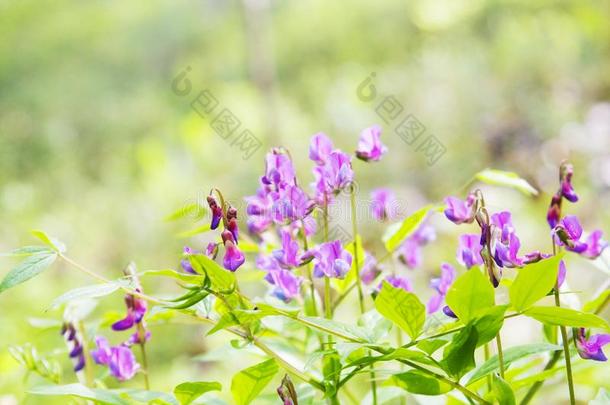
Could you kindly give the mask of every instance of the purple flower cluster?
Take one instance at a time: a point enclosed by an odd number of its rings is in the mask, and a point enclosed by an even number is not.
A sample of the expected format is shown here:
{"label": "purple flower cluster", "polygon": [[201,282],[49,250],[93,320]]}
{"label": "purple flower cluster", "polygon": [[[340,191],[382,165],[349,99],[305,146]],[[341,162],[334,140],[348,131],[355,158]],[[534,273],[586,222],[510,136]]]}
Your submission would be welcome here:
{"label": "purple flower cluster", "polygon": [[318,205],[326,205],[330,203],[331,199],[334,194],[350,185],[353,181],[354,175],[351,162],[351,157],[347,154],[338,149],[334,149],[332,141],[323,133],[318,133],[312,137],[309,150],[309,157],[317,165],[313,168],[314,180],[313,184],[315,195],[315,200]]}
{"label": "purple flower cluster", "polygon": [[133,353],[128,344],[126,343],[116,346],[111,346],[106,338],[99,336],[96,339],[96,343],[97,349],[91,352],[93,358],[97,364],[108,366],[110,373],[120,381],[128,380],[134,377],[140,366],[137,362]]}
{"label": "purple flower cluster", "polygon": [[344,249],[339,239],[334,241],[321,244],[313,250],[314,276],[319,278],[324,276],[332,278],[337,278],[342,279],[351,267],[352,261],[352,255]]}
{"label": "purple flower cluster", "polygon": [[61,333],[68,345],[69,349],[69,357],[73,360],[74,364],[73,368],[75,372],[82,370],[85,366],[85,357],[83,347],[82,339],[79,335],[76,329],[72,323],[67,322],[62,325]]}

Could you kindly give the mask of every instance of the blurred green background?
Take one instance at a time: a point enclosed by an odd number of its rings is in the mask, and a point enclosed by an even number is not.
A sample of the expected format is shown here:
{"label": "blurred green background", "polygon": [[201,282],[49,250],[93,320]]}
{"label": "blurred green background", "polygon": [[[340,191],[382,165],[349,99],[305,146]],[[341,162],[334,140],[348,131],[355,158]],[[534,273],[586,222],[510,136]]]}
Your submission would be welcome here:
{"label": "blurred green background", "polygon": [[[220,187],[228,198],[237,202],[256,191],[266,149],[279,144],[291,150],[304,186],[313,180],[306,151],[310,135],[323,130],[346,152],[355,149],[360,130],[377,122],[384,128],[383,140],[391,151],[379,164],[355,163],[362,207],[371,188],[385,185],[397,191],[405,213],[455,192],[475,172],[486,167],[514,170],[544,192],[533,202],[512,191],[488,190],[491,209],[512,209],[524,250],[547,249],[545,214],[550,194],[557,188],[557,165],[566,157],[575,163],[575,187],[582,200],[567,209],[580,215],[586,229],[610,227],[610,1],[483,1],[479,0],[341,1],[90,1],[0,0],[0,252],[35,243],[28,230],[43,229],[66,243],[70,257],[110,277],[116,277],[131,259],[142,269],[176,268],[183,244],[201,248],[207,235],[185,238],[175,235],[203,223],[193,216],[176,223],[164,221],[165,215],[191,202],[202,200],[212,186]],[[36,375],[24,380],[24,370],[7,354],[7,345],[32,342],[42,353],[63,363],[63,382],[74,381],[58,329],[35,327],[32,318],[61,319],[61,311],[47,311],[52,300],[66,290],[92,282],[61,262],[40,277],[0,295],[0,404],[40,403],[41,398],[25,396],[26,388],[43,382]],[[167,391],[180,381],[213,379],[223,382],[225,399],[236,362],[194,362],[189,358],[229,344],[229,337],[221,333],[204,339],[201,326],[169,325],[152,329],[152,379],[154,388]],[[249,158],[211,129],[210,120],[197,114],[189,105],[197,93],[207,88],[223,107],[229,108],[263,145]],[[443,144],[447,152],[433,165],[394,132],[396,122],[384,123],[375,111],[385,96],[392,96]],[[440,219],[438,244],[427,249],[424,269],[409,274],[425,297],[427,280],[438,272],[439,259],[454,261],[456,229]],[[603,265],[574,259],[568,280],[583,302],[608,278]],[[577,379],[582,398],[591,398],[610,372],[607,365],[586,366]],[[508,344],[541,338],[526,322],[506,332]],[[362,219],[367,248],[378,252],[382,227]],[[369,103],[357,98],[357,87],[373,72],[377,98]],[[172,80],[188,67],[192,92],[182,97],[172,90]],[[105,298],[91,318],[100,319],[107,310],[124,311],[119,294]],[[565,396],[562,383],[549,386],[543,393],[558,404]],[[175,292],[173,285],[155,285],[146,280],[145,290]],[[3,257],[0,275],[4,275],[15,263]],[[265,294],[264,285],[251,285],[252,294]],[[239,369],[250,364],[237,354]]]}

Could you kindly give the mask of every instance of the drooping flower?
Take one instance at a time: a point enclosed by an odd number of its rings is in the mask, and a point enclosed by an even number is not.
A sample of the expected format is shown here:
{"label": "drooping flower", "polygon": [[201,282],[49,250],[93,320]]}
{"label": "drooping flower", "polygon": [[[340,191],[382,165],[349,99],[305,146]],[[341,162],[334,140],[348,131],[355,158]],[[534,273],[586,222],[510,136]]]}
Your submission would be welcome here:
{"label": "drooping flower", "polygon": [[480,243],[480,236],[475,234],[464,234],[459,237],[459,243],[456,257],[458,262],[463,265],[468,269],[476,265],[483,265],[483,260],[481,256],[481,251],[482,247]]}
{"label": "drooping flower", "polygon": [[229,207],[226,212],[227,228],[233,235],[235,242],[238,243],[239,237],[239,231],[237,223],[237,209],[233,207]]}
{"label": "drooping flower", "polygon": [[323,133],[321,132],[314,135],[311,139],[309,151],[309,158],[313,161],[318,165],[324,165],[333,149],[333,142]]}
{"label": "drooping flower", "polygon": [[378,286],[378,290],[382,290],[383,281],[388,283],[395,288],[400,288],[408,292],[413,291],[412,286],[409,280],[405,277],[394,275],[387,275],[384,279]]}
{"label": "drooping flower", "polygon": [[67,322],[62,325],[61,333],[65,340],[68,345],[69,351],[69,356],[73,361],[73,368],[75,372],[77,372],[83,369],[85,365],[85,357],[83,347],[82,340],[73,324],[69,322]]}
{"label": "drooping flower", "polygon": [[297,276],[289,270],[284,269],[275,270],[269,271],[265,277],[265,280],[275,287],[272,291],[272,295],[285,302],[290,302],[291,300],[299,295],[300,286],[303,279]]}
{"label": "drooping flower", "polygon": [[552,230],[555,237],[555,241],[558,245],[566,247],[566,250],[581,254],[584,257],[591,259],[596,259],[609,244],[602,239],[602,231],[596,230],[587,237],[583,243],[582,239],[583,231],[577,216],[567,216],[561,220],[557,226]]}
{"label": "drooping flower", "polygon": [[237,247],[232,233],[228,230],[224,230],[221,235],[225,249],[225,254],[223,260],[223,264],[224,268],[233,272],[237,270],[245,261],[245,257],[241,251]]}
{"label": "drooping flower", "polygon": [[210,228],[213,230],[217,229],[218,226],[223,216],[222,207],[219,206],[217,201],[216,200],[213,196],[208,196],[207,199],[208,204],[210,209],[212,213],[212,220]]}
{"label": "drooping flower", "polygon": [[578,201],[578,197],[574,190],[572,185],[573,167],[569,162],[562,162],[559,172],[560,185],[558,190],[552,197],[550,205],[547,214],[547,221],[552,229],[556,227],[561,218],[561,211],[562,199],[564,198],[573,203]]}
{"label": "drooping flower", "polygon": [[444,199],[447,205],[447,207],[444,212],[446,217],[455,224],[470,223],[474,220],[475,212],[475,204],[476,199],[474,194],[470,193],[465,201],[461,200],[456,197],[450,196]]}
{"label": "drooping flower", "polygon": [[97,364],[108,366],[111,374],[120,381],[125,381],[131,379],[141,367],[137,362],[133,353],[130,348],[124,345],[114,346],[110,346],[109,342],[104,337],[98,336],[96,340],[97,349],[91,352],[93,358]]}
{"label": "drooping flower", "polygon": [[373,190],[371,193],[371,211],[373,218],[379,221],[383,221],[394,218],[396,214],[396,197],[392,190],[385,188],[379,188]]}
{"label": "drooping flower", "polygon": [[[145,300],[128,293],[124,298],[124,300],[126,305],[127,313],[124,318],[111,325],[112,329],[116,331],[121,331],[129,329],[139,323],[143,322],[143,318],[147,310],[147,303]],[[136,275],[135,270],[130,264],[125,271],[125,274],[131,278],[132,282],[135,286],[134,290],[139,293],[142,293],[142,288],[138,278]]]}
{"label": "drooping flower", "polygon": [[379,161],[383,154],[387,153],[387,147],[381,143],[380,137],[382,131],[379,126],[376,125],[369,128],[364,129],[361,133],[358,144],[358,148],[356,151],[356,156],[360,159],[366,161]]}
{"label": "drooping flower", "polygon": [[430,287],[436,290],[437,294],[431,297],[427,305],[427,313],[433,313],[439,310],[451,285],[454,281],[456,276],[456,271],[453,266],[447,263],[443,263],[441,266],[441,277],[432,279],[430,283]]}
{"label": "drooping flower", "polygon": [[324,276],[342,279],[349,270],[352,263],[352,255],[342,247],[340,239],[335,241],[324,243],[318,246],[313,252],[314,256],[314,276],[319,278]]}
{"label": "drooping flower", "polygon": [[283,378],[281,384],[277,389],[277,392],[283,404],[284,405],[296,405],[298,402],[297,393],[295,387],[287,373]]}
{"label": "drooping flower", "polygon": [[561,214],[561,204],[562,198],[560,194],[559,195],[555,194],[552,198],[549,208],[547,212],[547,221],[552,229],[558,224]]}
{"label": "drooping flower", "polygon": [[607,358],[601,348],[610,342],[610,334],[599,334],[591,335],[587,340],[585,329],[581,328],[579,331],[576,343],[579,355],[584,359],[588,359],[598,361],[606,361]]}
{"label": "drooping flower", "polygon": [[407,238],[399,248],[399,260],[407,266],[408,268],[413,269],[421,265],[423,259],[422,248],[436,238],[436,234],[433,227],[425,223],[423,223],[414,233]]}

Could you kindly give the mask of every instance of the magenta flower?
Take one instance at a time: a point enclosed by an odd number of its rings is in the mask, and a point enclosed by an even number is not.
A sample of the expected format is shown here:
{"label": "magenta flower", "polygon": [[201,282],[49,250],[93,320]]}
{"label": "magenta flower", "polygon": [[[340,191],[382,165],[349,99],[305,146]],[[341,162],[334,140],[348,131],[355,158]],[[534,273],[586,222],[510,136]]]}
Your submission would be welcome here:
{"label": "magenta flower", "polygon": [[266,164],[265,175],[261,179],[261,183],[266,186],[270,186],[276,190],[287,185],[296,185],[296,175],[294,167],[289,155],[274,147],[266,156]]}
{"label": "magenta flower", "polygon": [[313,161],[318,165],[324,165],[333,149],[333,142],[323,133],[321,132],[314,135],[311,139],[309,151],[309,158]]}
{"label": "magenta flower", "polygon": [[272,291],[272,295],[285,302],[290,302],[291,300],[299,295],[300,287],[303,278],[295,276],[290,270],[280,269],[269,271],[265,277],[265,280],[275,287]]}
{"label": "magenta flower", "polygon": [[483,260],[481,254],[482,247],[480,243],[480,236],[475,234],[467,234],[459,236],[459,243],[456,257],[458,262],[463,265],[468,269],[474,266],[483,264]]}
{"label": "magenta flower", "polygon": [[273,257],[279,264],[283,268],[299,267],[300,258],[298,253],[299,247],[298,243],[293,239],[291,233],[286,230],[281,230],[282,249],[279,249],[272,252]]}
{"label": "magenta flower", "polygon": [[76,329],[72,323],[64,323],[61,330],[61,333],[69,347],[69,356],[73,361],[74,366],[73,367],[74,371],[77,372],[83,369],[85,365],[85,357],[81,338],[77,332]]}
{"label": "magenta flower", "polygon": [[291,223],[298,220],[302,219],[310,213],[314,206],[314,204],[301,188],[297,186],[286,186],[278,191],[277,196],[274,196],[274,202],[271,209],[273,219],[276,223],[281,224]]}
{"label": "magenta flower", "polygon": [[556,227],[560,220],[561,216],[561,209],[562,199],[564,198],[573,203],[578,201],[578,197],[573,188],[571,183],[573,174],[573,166],[566,162],[562,162],[560,169],[560,186],[557,192],[553,195],[547,214],[547,221],[552,229]]}
{"label": "magenta flower", "polygon": [[583,231],[577,216],[567,216],[561,220],[559,224],[552,230],[555,237],[555,242],[561,246],[565,246],[567,250],[580,254],[584,257],[592,259],[596,259],[609,244],[602,239],[602,232],[597,230],[590,234],[583,243],[582,238]]}
{"label": "magenta flower", "polygon": [[387,147],[381,143],[380,137],[382,132],[379,126],[376,125],[369,128],[364,129],[361,133],[358,144],[358,148],[356,151],[356,157],[365,161],[379,161],[383,154],[387,153]]}
{"label": "magenta flower", "polygon": [[562,165],[562,169],[560,184],[560,189],[561,195],[569,201],[574,203],[578,201],[578,197],[573,188],[571,183],[573,174],[573,167],[571,164],[565,163]]}
{"label": "magenta flower", "polygon": [[366,285],[371,284],[380,273],[380,269],[377,265],[377,261],[375,257],[365,252],[365,258],[361,268],[360,275],[361,281]]}
{"label": "magenta flower", "polygon": [[264,188],[258,188],[256,195],[245,197],[247,204],[246,212],[248,216],[247,223],[248,231],[254,234],[259,234],[268,229],[273,222],[271,214],[271,209],[274,201],[271,193],[267,192]]}
{"label": "magenta flower", "polygon": [[225,255],[223,259],[223,264],[224,268],[233,272],[237,270],[245,261],[245,257],[235,244],[235,241],[232,233],[228,230],[224,230],[221,235],[225,249]]}
{"label": "magenta flower", "polygon": [[584,359],[588,359],[598,361],[606,361],[607,358],[601,348],[610,342],[610,334],[599,334],[591,335],[587,340],[585,330],[586,329],[582,328],[579,331],[578,338],[576,341],[576,345],[580,356]]}
{"label": "magenta flower", "polygon": [[[123,319],[116,322],[112,325],[112,330],[119,331],[126,330],[143,321],[143,318],[147,310],[147,301],[130,294],[126,294],[124,299],[127,309],[127,314]],[[142,288],[138,279],[134,274],[129,273],[135,286],[135,291],[141,294]]]}
{"label": "magenta flower", "polygon": [[423,259],[422,248],[435,239],[436,235],[435,231],[433,227],[424,223],[411,235],[403,242],[399,249],[399,260],[405,264],[408,268],[413,269],[421,265]]}
{"label": "magenta flower", "polygon": [[441,277],[432,279],[430,283],[430,287],[436,290],[437,294],[431,297],[427,305],[427,312],[430,314],[439,310],[452,283],[454,282],[456,275],[456,270],[449,263],[443,263],[441,266]]}
{"label": "magenta flower", "polygon": [[321,244],[313,251],[314,257],[314,276],[319,278],[324,276],[342,279],[349,270],[352,263],[352,255],[343,248],[339,239],[334,241]]}
{"label": "magenta flower", "polygon": [[496,264],[501,267],[519,267],[523,265],[523,261],[518,256],[518,252],[520,248],[520,240],[516,235],[514,226],[513,226],[510,212],[505,211],[491,215],[492,224],[491,233],[491,250]]}
{"label": "magenta flower", "polygon": [[445,200],[447,207],[444,212],[446,217],[451,221],[457,224],[467,223],[471,223],[474,219],[475,214],[474,209],[475,198],[474,194],[469,194],[466,200],[464,202],[458,198],[451,196],[445,198]]}
{"label": "magenta flower", "polygon": [[371,193],[371,212],[374,218],[379,221],[384,221],[388,219],[393,219],[396,215],[396,198],[394,193],[390,189],[384,188],[373,189]]}
{"label": "magenta flower", "polygon": [[108,366],[112,375],[120,381],[128,380],[134,377],[136,373],[140,368],[140,365],[137,363],[134,355],[129,347],[122,345],[111,347],[106,339],[98,336],[96,340],[97,349],[92,351],[91,354],[97,364]]}
{"label": "magenta flower", "polygon": [[395,288],[400,288],[408,292],[413,291],[410,281],[405,277],[398,276],[394,275],[389,275],[384,278],[384,280],[378,285],[377,290],[381,290],[384,281],[391,285]]}
{"label": "magenta flower", "polygon": [[316,166],[314,169],[316,197],[318,201],[322,202],[325,197],[345,188],[352,183],[354,174],[352,169],[350,156],[338,150],[334,150],[328,157],[328,159],[324,165]]}
{"label": "magenta flower", "polygon": [[560,194],[553,196],[549,208],[547,212],[547,221],[552,229],[558,224],[561,214],[561,200],[562,198]]}
{"label": "magenta flower", "polygon": [[208,196],[207,199],[208,204],[210,209],[212,213],[212,220],[210,228],[214,231],[218,226],[223,215],[222,209],[218,204],[216,200],[213,196]]}

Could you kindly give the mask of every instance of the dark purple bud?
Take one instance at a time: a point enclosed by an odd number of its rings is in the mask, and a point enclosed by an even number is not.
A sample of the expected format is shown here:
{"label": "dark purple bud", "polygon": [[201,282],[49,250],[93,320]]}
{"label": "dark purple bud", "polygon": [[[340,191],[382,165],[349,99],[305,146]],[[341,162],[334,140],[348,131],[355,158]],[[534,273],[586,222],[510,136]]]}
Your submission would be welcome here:
{"label": "dark purple bud", "polygon": [[227,210],[227,220],[229,221],[232,219],[237,219],[237,210],[236,208],[231,206]]}
{"label": "dark purple bud", "polygon": [[85,366],[85,359],[84,354],[81,354],[77,359],[77,360],[74,366],[74,372],[78,372],[82,370]]}
{"label": "dark purple bud", "polygon": [[234,240],[237,245],[238,242],[238,234],[239,232],[236,218],[234,217],[228,221],[227,229],[232,233]]}
{"label": "dark purple bud", "polygon": [[552,229],[557,225],[560,219],[561,213],[561,195],[556,193],[552,198],[547,214],[547,221]]}
{"label": "dark purple bud", "polygon": [[450,306],[444,306],[443,309],[443,313],[448,316],[452,318],[453,318],[457,319],[457,315],[448,307]]}
{"label": "dark purple bud", "polygon": [[561,190],[561,195],[569,201],[573,203],[578,201],[578,197],[573,188],[571,182],[573,174],[573,166],[568,163],[564,163],[561,168],[561,185],[560,192]]}

